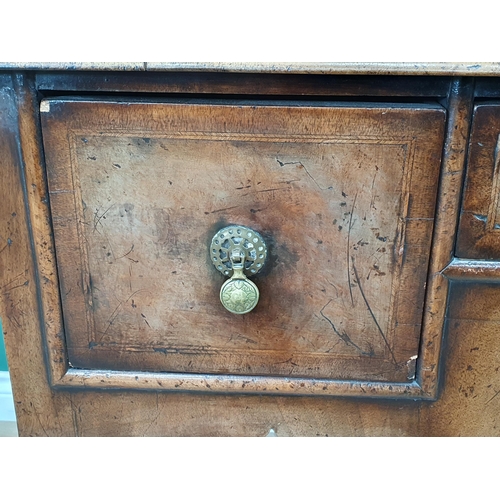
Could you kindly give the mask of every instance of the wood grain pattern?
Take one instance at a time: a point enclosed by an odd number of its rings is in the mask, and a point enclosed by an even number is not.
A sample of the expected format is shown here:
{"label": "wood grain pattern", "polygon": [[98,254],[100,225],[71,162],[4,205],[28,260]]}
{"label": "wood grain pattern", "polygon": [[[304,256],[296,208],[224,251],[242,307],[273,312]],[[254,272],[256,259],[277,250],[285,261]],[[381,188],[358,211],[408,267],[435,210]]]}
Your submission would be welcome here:
{"label": "wood grain pattern", "polygon": [[[34,111],[35,97],[33,82],[20,75],[0,75],[0,158],[2,175],[0,213],[0,313],[14,394],[14,398],[20,435],[57,435],[71,430],[72,424],[71,409],[63,404],[65,396],[51,391],[48,378],[50,372],[46,347],[43,340],[44,325],[41,319],[39,270],[43,275],[47,268],[42,264],[39,269],[34,257],[36,245],[32,232],[33,215],[28,208],[28,198],[41,187],[39,183],[28,191],[26,184],[31,169],[36,169],[40,177],[42,170],[37,157],[37,138],[35,134],[28,136],[27,130],[37,130]],[[34,221],[39,229],[44,226],[45,221],[41,218]],[[52,366],[57,363],[58,359],[52,359]]]}
{"label": "wood grain pattern", "polygon": [[448,103],[448,118],[446,138],[443,157],[433,240],[433,247],[427,283],[427,292],[420,355],[417,370],[417,378],[424,392],[435,397],[439,390],[439,379],[443,332],[448,296],[448,281],[441,271],[452,261],[465,162],[467,139],[469,134],[474,82],[470,79],[455,79],[451,85]]}
{"label": "wood grain pattern", "polygon": [[367,382],[356,380],[335,380],[323,378],[254,376],[198,374],[194,373],[156,373],[152,372],[70,369],[55,387],[67,389],[97,389],[188,392],[212,394],[222,393],[249,394],[271,394],[309,396],[355,396],[367,398],[408,399],[430,399],[412,379],[406,383],[382,382]]}
{"label": "wood grain pattern", "polygon": [[444,389],[439,401],[426,407],[421,415],[422,431],[429,435],[454,436],[500,436],[500,335],[498,335],[500,324],[500,289],[498,284],[462,282],[453,281],[450,286],[449,306],[446,331],[447,354],[444,369]]}
{"label": "wood grain pattern", "polygon": [[[437,107],[386,106],[382,107],[235,104],[146,104],[48,100],[42,103],[46,154],[70,362],[73,367],[99,369],[286,376],[400,382],[408,380],[408,361],[418,353],[420,323],[434,209],[444,113]],[[252,227],[269,237],[272,261],[259,283],[262,298],[254,313],[238,318],[222,310],[216,293],[221,281],[207,259],[207,243],[216,230],[229,221]],[[411,185],[419,186],[418,198]]]}
{"label": "wood grain pattern", "polygon": [[494,103],[490,104],[478,104],[475,108],[470,141],[463,201],[457,238],[456,255],[461,258],[500,260],[500,210],[499,206],[500,180],[500,106]]}
{"label": "wood grain pattern", "polygon": [[31,70],[55,70],[78,71],[84,70],[93,71],[145,71],[146,63],[142,62],[0,62],[0,70],[28,71]]}
{"label": "wood grain pattern", "polygon": [[451,284],[450,304],[454,305],[447,317],[444,382],[439,400],[434,402],[397,401],[337,398],[316,399],[309,397],[242,396],[154,393],[135,393],[123,391],[79,392],[73,395],[78,435],[104,436],[109,435],[242,436],[266,436],[271,428],[279,436],[500,436],[500,372],[498,355],[500,351],[499,320],[500,295],[498,285],[493,290],[490,284],[477,284],[470,288],[470,283]]}
{"label": "wood grain pattern", "polygon": [[463,62],[459,63],[447,62],[359,62],[355,63],[343,62],[269,62],[265,63],[253,62],[133,62],[125,63],[73,62],[0,62],[0,70],[53,70],[80,71],[84,70],[99,71],[195,71],[292,74],[296,73],[315,74],[354,74],[377,75],[439,75],[462,76],[491,76],[500,75],[500,63],[494,62]]}
{"label": "wood grain pattern", "polygon": [[407,62],[393,63],[389,62],[351,63],[344,62],[330,63],[302,63],[298,62],[286,63],[275,62],[263,63],[242,63],[236,62],[232,63],[222,62],[197,63],[165,62],[148,62],[146,66],[148,71],[176,71],[180,70],[201,71],[218,71],[268,73],[279,73],[344,74],[395,75],[415,75],[488,76],[500,74],[500,63],[494,62],[447,63],[433,62],[429,63]]}
{"label": "wood grain pattern", "polygon": [[[51,388],[47,371],[46,346],[43,339],[43,294],[37,281],[37,262],[48,253],[36,245],[30,228],[32,212],[42,214],[43,196],[30,196],[25,180],[31,168],[43,172],[38,160],[25,161],[24,148],[28,158],[36,158],[37,143],[31,133],[39,128],[36,119],[37,98],[34,82],[21,75],[0,74],[0,166],[2,173],[0,213],[0,307],[17,411],[20,434],[26,436],[193,436],[266,436],[272,428],[280,436],[500,436],[500,386],[498,354],[500,350],[500,297],[498,284],[491,282],[458,281],[465,274],[481,269],[475,280],[479,281],[492,272],[495,262],[455,262],[463,271],[461,276],[452,277],[442,356],[444,365],[441,391],[436,402],[347,398],[282,397],[274,395],[229,395],[133,390],[120,388],[110,371],[99,372],[112,390],[97,390],[95,377],[88,389],[82,381],[79,388]],[[452,118],[447,128],[447,147],[445,151],[445,168],[441,181],[439,209],[434,240],[435,251],[431,263],[431,280],[427,301],[431,321],[424,329],[424,335],[441,332],[438,319],[446,306],[447,281],[439,271],[451,260],[461,176],[464,168],[462,144],[466,139],[470,113],[471,82],[456,82],[447,107]],[[38,224],[37,233],[46,233],[46,224]],[[74,370],[70,369],[63,379],[72,376]],[[147,385],[163,374],[155,374]]]}
{"label": "wood grain pattern", "polygon": [[39,113],[34,81],[19,77],[14,80],[14,88],[18,95],[21,105],[18,122],[19,126],[19,144],[22,151],[29,219],[33,249],[33,256],[37,281],[40,307],[44,327],[42,331],[47,348],[46,353],[48,360],[47,367],[50,379],[55,382],[64,375],[68,368],[67,357],[60,303],[59,286],[54,244],[52,232],[52,225],[42,149],[41,136],[39,129]]}

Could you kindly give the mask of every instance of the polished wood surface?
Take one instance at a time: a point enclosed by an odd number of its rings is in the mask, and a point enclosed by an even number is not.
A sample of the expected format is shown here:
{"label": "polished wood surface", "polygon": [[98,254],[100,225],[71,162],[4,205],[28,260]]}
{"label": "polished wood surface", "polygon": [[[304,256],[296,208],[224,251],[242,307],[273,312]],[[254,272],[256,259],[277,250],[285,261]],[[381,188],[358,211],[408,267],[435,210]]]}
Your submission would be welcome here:
{"label": "polished wood surface", "polygon": [[0,62],[0,70],[54,70],[77,71],[119,71],[136,72],[157,71],[166,72],[189,71],[194,72],[198,71],[246,73],[303,74],[347,74],[390,75],[412,75],[485,76],[500,75],[500,62],[463,62],[459,63],[447,62],[360,62],[356,63],[340,62],[270,62],[263,63],[255,62],[113,62],[106,63],[93,62]]}
{"label": "polished wood surface", "polygon": [[[20,435],[95,435],[149,435],[266,436],[272,429],[279,436],[344,436],[499,435],[500,393],[498,317],[499,296],[495,260],[487,266],[468,259],[454,260],[453,244],[459,211],[461,181],[464,169],[473,98],[473,81],[465,79],[450,80],[449,98],[440,104],[447,109],[448,120],[441,169],[424,316],[422,352],[416,367],[419,379],[409,390],[421,384],[436,401],[404,400],[409,395],[399,391],[392,401],[351,396],[355,394],[367,396],[359,383],[348,398],[267,395],[258,376],[247,376],[262,394],[202,394],[188,390],[181,392],[164,391],[161,385],[166,375],[160,372],[122,372],[111,370],[79,370],[68,365],[64,345],[68,332],[64,330],[60,308],[58,273],[54,273],[54,243],[51,232],[54,208],[46,190],[44,155],[41,148],[38,108],[42,96],[37,93],[36,80],[23,74],[2,74],[1,80],[0,147],[2,172],[6,181],[0,185],[3,202],[0,206],[0,287],[2,294],[1,308],[8,359],[12,377]],[[198,392],[207,381],[192,380],[194,390]],[[390,389],[375,387],[380,394],[389,394]],[[474,268],[473,279],[469,277],[469,268]],[[76,379],[73,385],[67,381],[72,377]],[[63,147],[57,153],[65,155]]]}
{"label": "polished wood surface", "polygon": [[0,206],[0,256],[3,262],[0,266],[1,315],[5,345],[14,394],[14,399],[20,435],[49,435],[65,433],[72,424],[71,410],[65,404],[68,400],[67,395],[52,391],[50,384],[52,368],[65,363],[65,358],[59,355],[48,362],[52,353],[49,345],[58,339],[57,335],[45,342],[46,323],[42,318],[42,314],[49,318],[56,314],[59,307],[58,297],[41,303],[41,287],[45,287],[57,277],[43,274],[40,278],[37,256],[43,252],[36,250],[32,229],[35,222],[43,232],[44,220],[28,209],[31,202],[46,205],[47,199],[44,195],[45,185],[39,147],[38,105],[33,81],[23,75],[4,75],[0,76],[1,85],[0,102],[0,144],[2,175],[2,202]]}
{"label": "polished wood surface", "polygon": [[436,208],[436,221],[434,229],[432,254],[428,275],[426,300],[422,334],[419,382],[425,392],[436,397],[439,392],[442,372],[442,352],[443,332],[447,307],[449,282],[443,271],[453,258],[457,223],[466,154],[467,137],[469,133],[474,84],[470,78],[452,80],[447,104],[448,114],[446,138],[444,147],[438,197]]}
{"label": "polished wood surface", "polygon": [[[421,321],[445,115],[439,107],[323,105],[238,103],[216,104],[153,104],[47,100],[42,102],[42,123],[70,366],[77,368],[265,375],[403,382],[415,377],[411,359],[418,355]],[[256,279],[262,299],[252,313],[238,317],[222,309],[217,294],[223,279],[209,262],[208,243],[217,230],[231,222],[257,229],[269,241],[270,261]]]}
{"label": "polished wood surface", "polygon": [[500,260],[500,201],[499,197],[500,191],[500,105],[496,103],[483,103],[475,106],[470,141],[463,201],[458,232],[456,253],[459,258]]}

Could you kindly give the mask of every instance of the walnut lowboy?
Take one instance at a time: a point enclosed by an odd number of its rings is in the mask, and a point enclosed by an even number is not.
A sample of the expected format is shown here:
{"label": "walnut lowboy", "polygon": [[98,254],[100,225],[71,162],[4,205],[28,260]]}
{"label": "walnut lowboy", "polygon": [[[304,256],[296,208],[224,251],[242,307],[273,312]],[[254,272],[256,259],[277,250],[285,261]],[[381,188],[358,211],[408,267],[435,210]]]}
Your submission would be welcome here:
{"label": "walnut lowboy", "polygon": [[6,67],[0,74],[0,154],[2,170],[0,232],[0,304],[3,329],[21,435],[267,435],[271,429],[278,435],[496,435],[500,426],[499,322],[498,155],[500,82],[493,66],[438,68],[392,68],[402,76],[379,74],[388,68],[320,66],[278,74],[277,67],[215,72],[207,68],[159,68],[154,72],[110,67],[105,70]]}

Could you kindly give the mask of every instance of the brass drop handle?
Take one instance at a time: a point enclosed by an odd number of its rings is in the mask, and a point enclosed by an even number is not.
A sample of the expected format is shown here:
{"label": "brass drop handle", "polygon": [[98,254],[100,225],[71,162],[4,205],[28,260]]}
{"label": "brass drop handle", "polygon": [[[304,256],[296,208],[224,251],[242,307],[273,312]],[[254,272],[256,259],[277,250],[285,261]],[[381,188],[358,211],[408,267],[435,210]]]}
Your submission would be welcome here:
{"label": "brass drop handle", "polygon": [[256,285],[246,277],[257,274],[263,267],[267,257],[267,248],[263,238],[258,232],[244,226],[233,225],[223,228],[214,235],[210,247],[210,257],[216,269],[229,278],[222,286],[220,292],[220,299],[223,306],[229,311],[235,314],[245,314],[254,309],[259,299],[259,291]]}

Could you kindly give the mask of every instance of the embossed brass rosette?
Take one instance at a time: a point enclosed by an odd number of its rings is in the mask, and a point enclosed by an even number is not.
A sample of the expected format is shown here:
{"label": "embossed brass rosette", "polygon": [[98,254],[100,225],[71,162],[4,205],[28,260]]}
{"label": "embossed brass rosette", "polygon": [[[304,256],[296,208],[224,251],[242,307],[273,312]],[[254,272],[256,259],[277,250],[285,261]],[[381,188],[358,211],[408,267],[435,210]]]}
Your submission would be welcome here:
{"label": "embossed brass rosette", "polygon": [[244,314],[249,312],[257,305],[259,298],[259,291],[256,285],[246,277],[259,273],[262,268],[267,257],[267,247],[261,235],[257,232],[247,227],[234,225],[221,229],[213,238],[210,247],[210,257],[214,266],[223,274],[231,278],[223,284],[220,293],[221,302],[227,310],[235,314]]}

